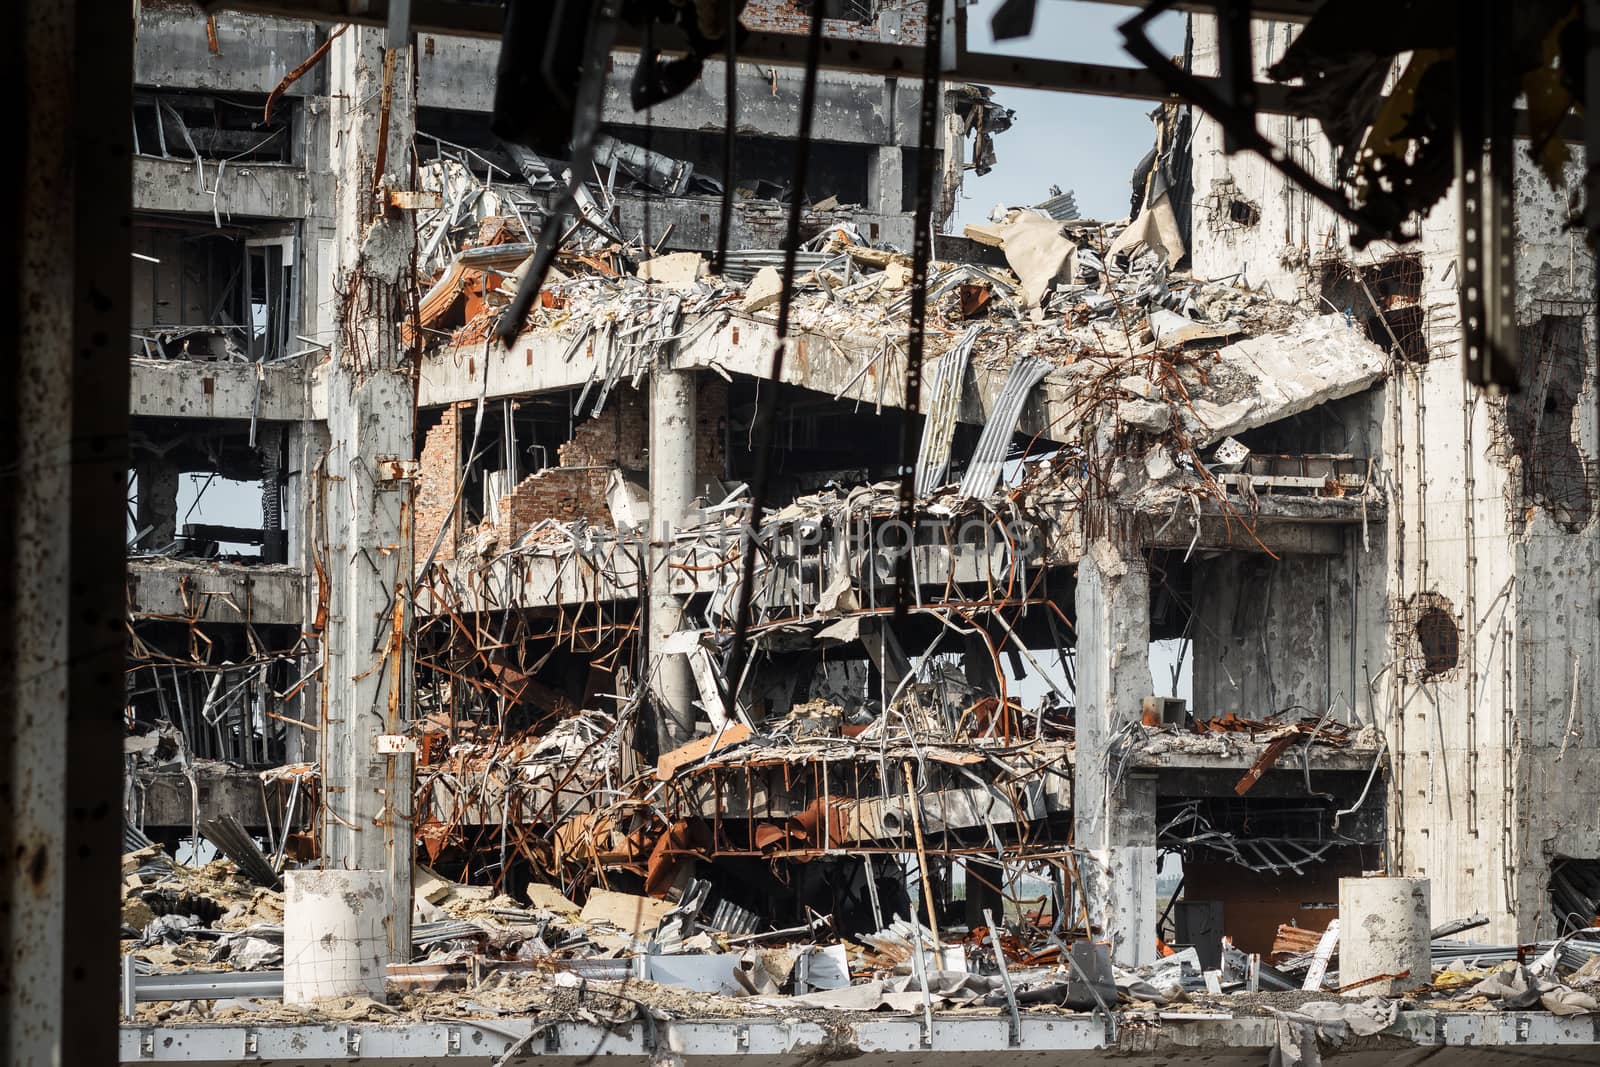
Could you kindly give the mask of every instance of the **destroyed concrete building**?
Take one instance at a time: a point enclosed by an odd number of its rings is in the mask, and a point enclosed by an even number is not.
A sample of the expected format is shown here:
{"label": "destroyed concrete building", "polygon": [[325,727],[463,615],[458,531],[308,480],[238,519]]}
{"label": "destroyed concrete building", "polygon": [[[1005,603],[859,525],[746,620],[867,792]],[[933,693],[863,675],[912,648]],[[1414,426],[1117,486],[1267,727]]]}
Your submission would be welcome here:
{"label": "destroyed concrete building", "polygon": [[[922,1036],[854,1031],[856,1052],[933,1048],[936,1009],[962,1009],[994,1031],[939,1047],[1104,1047],[1131,1018],[1154,1047],[1291,1048],[1311,1023],[1250,1010],[1222,989],[1360,990],[1389,997],[1364,1018],[1315,1019],[1413,1052],[1429,1043],[1502,1043],[1501,1016],[1461,1011],[1457,991],[1555,1013],[1508,1024],[1545,1050],[1583,1041],[1559,1017],[1589,1011],[1600,942],[1583,940],[1600,909],[1600,830],[1592,816],[1596,422],[1593,260],[1547,177],[1519,155],[1515,223],[1524,392],[1490,397],[1460,378],[1455,202],[1434,211],[1416,245],[1351,249],[1335,216],[1255,156],[1225,153],[1219,124],[1174,102],[1159,109],[1129,220],[1085,220],[1065,193],[946,235],[962,173],[1021,149],[1001,92],[947,81],[942,89],[921,393],[909,388],[921,85],[917,78],[823,70],[805,195],[791,182],[804,91],[798,66],[740,66],[737,194],[718,272],[724,75],[716,59],[682,96],[637,113],[627,99],[640,54],[615,52],[573,231],[509,345],[493,335],[560,207],[569,161],[509,148],[490,132],[496,43],[418,30],[409,48],[386,46],[382,30],[143,2],[136,52],[126,717],[124,1059],[161,1059],[173,1039],[198,1058],[446,1056],[469,1029],[491,1062],[558,1039],[475,1020],[541,1011],[647,1056],[654,1040],[626,1020],[739,1014],[747,1032],[804,1010],[903,1012]],[[400,1021],[359,1001],[340,1019],[324,1001],[259,1019],[227,998],[310,1000],[334,979],[294,956],[295,906],[327,888],[282,878],[323,869],[365,879],[384,907],[377,972],[350,963],[358,986],[417,998]],[[1337,927],[1344,879],[1425,879],[1419,922],[1439,977],[1372,963]],[[923,46],[923,4],[822,4],[828,40]],[[748,29],[800,38],[811,9],[763,0],[742,9]],[[1194,17],[1192,69],[1217,73],[1215,22]],[[765,1034],[674,1051],[802,1053]],[[1315,122],[1273,115],[1263,126],[1281,144],[1310,144]],[[249,518],[189,522],[229,487]],[[1259,23],[1254,41],[1263,74],[1287,24]],[[801,239],[783,278],[791,210]],[[1531,973],[1479,973],[1538,956]]]}

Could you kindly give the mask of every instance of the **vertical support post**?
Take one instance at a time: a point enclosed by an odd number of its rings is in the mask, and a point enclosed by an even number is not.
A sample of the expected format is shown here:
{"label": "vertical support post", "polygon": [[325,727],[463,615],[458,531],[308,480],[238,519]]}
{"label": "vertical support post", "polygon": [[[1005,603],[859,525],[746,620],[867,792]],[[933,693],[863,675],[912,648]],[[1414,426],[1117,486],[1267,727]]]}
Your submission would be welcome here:
{"label": "vertical support post", "polygon": [[[696,384],[694,372],[657,365],[650,374],[649,475],[650,512],[648,640],[647,646],[652,692],[658,708],[658,741],[662,752],[685,744],[694,734],[696,688],[686,655],[665,653],[663,640],[683,627],[683,604],[672,591],[669,558],[673,534],[682,528],[696,494]],[[737,679],[727,679],[728,685],[737,685]]]}
{"label": "vertical support post", "polygon": [[175,465],[160,457],[147,455],[142,457],[137,467],[137,497],[136,516],[138,528],[153,527],[140,544],[145,548],[165,547],[173,541],[177,532],[177,499],[181,474]]}
{"label": "vertical support post", "polygon": [[966,883],[965,916],[969,931],[987,923],[986,913],[996,911],[1004,914],[1004,899],[1005,869],[997,863],[973,858],[965,861]]}
{"label": "vertical support post", "polygon": [[329,582],[323,685],[324,867],[388,872],[390,893],[389,954],[392,962],[409,962],[412,858],[410,764],[400,753],[379,752],[380,738],[402,732],[412,706],[410,582],[413,564],[412,481],[406,472],[413,457],[415,367],[411,354],[399,344],[399,322],[408,301],[415,236],[413,220],[388,205],[388,191],[407,187],[415,119],[413,57],[408,44],[386,49],[383,29],[354,26],[338,39],[331,52],[332,148],[336,177],[338,322],[328,381],[329,446],[320,533]]}
{"label": "vertical support post", "polygon": [[1143,550],[1101,539],[1092,542],[1079,565],[1076,596],[1078,645],[1077,756],[1074,772],[1075,842],[1090,855],[1078,864],[1091,919],[1112,941],[1114,960],[1129,967],[1154,962],[1156,930],[1155,857],[1155,779],[1122,775],[1108,751],[1121,730],[1139,719],[1142,701],[1149,689],[1149,578]]}
{"label": "vertical support post", "polygon": [[0,245],[14,273],[0,297],[15,385],[0,398],[0,446],[7,458],[0,480],[0,664],[0,854],[7,858],[0,879],[0,1060],[9,1063],[101,1063],[116,1059],[118,907],[113,890],[121,848],[121,793],[127,449],[131,164],[132,10],[27,0],[17,6],[0,71],[10,98],[28,101],[17,115],[19,193],[9,199]]}
{"label": "vertical support post", "polygon": [[[287,503],[288,557],[306,577],[302,602],[306,633],[313,637],[323,604],[323,579],[331,577],[320,554],[325,551],[326,539],[321,531],[326,517],[321,507],[321,494],[327,487],[317,474],[329,449],[329,438],[325,422],[308,420],[287,425],[288,460],[285,497]],[[316,728],[323,703],[323,676],[309,652],[300,662],[301,687],[292,710],[293,717]],[[295,727],[286,732],[286,763],[312,762],[318,759],[316,732]],[[308,640],[301,647],[314,648]]]}
{"label": "vertical support post", "polygon": [[868,200],[873,211],[879,214],[892,217],[903,213],[904,195],[904,149],[898,143],[870,148],[868,175]]}
{"label": "vertical support post", "polygon": [[1515,392],[1519,386],[1519,339],[1516,320],[1513,183],[1513,117],[1506,84],[1509,75],[1499,45],[1510,33],[1510,7],[1492,0],[1465,0],[1458,6],[1456,167],[1460,190],[1461,271],[1459,280],[1464,371],[1469,382],[1494,392]]}

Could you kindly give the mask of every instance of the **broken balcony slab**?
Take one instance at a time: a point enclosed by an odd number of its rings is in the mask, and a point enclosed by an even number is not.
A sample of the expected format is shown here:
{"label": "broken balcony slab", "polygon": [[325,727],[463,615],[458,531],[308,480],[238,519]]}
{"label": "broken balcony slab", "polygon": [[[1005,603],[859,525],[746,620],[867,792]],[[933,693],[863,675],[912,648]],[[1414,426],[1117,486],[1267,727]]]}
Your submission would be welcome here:
{"label": "broken balcony slab", "polygon": [[171,765],[156,767],[140,765],[133,769],[131,786],[135,799],[131,808],[140,825],[148,829],[180,830],[187,833],[194,824],[231,815],[252,831],[265,831],[269,824],[264,804],[261,778],[256,772],[218,761],[197,760],[192,762],[192,777],[181,768]]}
{"label": "broken balcony slab", "polygon": [[215,211],[226,210],[230,216],[269,218],[308,218],[332,204],[332,175],[309,173],[302,165],[253,162],[226,166],[207,160],[137,156],[133,161],[134,202],[145,212],[169,212],[211,217]]}
{"label": "broken balcony slab", "polygon": [[[418,397],[419,408],[477,400],[481,392],[490,399],[583,388],[594,377],[605,374],[600,362],[606,352],[591,339],[566,359],[574,341],[569,331],[537,330],[520,335],[511,346],[491,346],[487,354],[482,343],[432,350],[423,359]],[[903,406],[902,360],[861,372],[880,344],[877,338],[837,340],[819,332],[796,330],[790,341],[791,358],[785,362],[783,381],[819,393],[888,408]],[[775,323],[736,312],[727,312],[724,324],[700,333],[676,350],[675,367],[764,380],[770,372],[771,350],[776,341]],[[1004,386],[1005,371],[974,366],[957,415],[960,421],[979,426],[987,421]],[[1042,432],[1049,423],[1048,416],[1027,410],[1019,424],[1019,432]],[[686,322],[684,332],[689,333],[694,325]]]}
{"label": "broken balcony slab", "polygon": [[417,598],[418,614],[485,611],[508,607],[549,608],[630,600],[638,597],[642,587],[637,543],[613,538],[588,538],[582,531],[552,526],[530,533],[511,546],[496,546],[486,553],[499,564],[485,567],[481,558],[436,561],[433,574],[419,584]]}
{"label": "broken balcony slab", "polygon": [[303,620],[307,577],[299,568],[286,565],[251,565],[195,560],[146,557],[129,559],[127,576],[128,616],[137,620],[163,619],[186,622],[229,623],[299,626]]}
{"label": "broken balcony slab", "polygon": [[[1048,358],[1054,366],[1020,410],[1015,432],[1058,436],[1088,420],[1107,422],[1133,404],[1160,410],[1162,430],[1176,418],[1196,448],[1367,389],[1386,372],[1383,352],[1340,316],[1292,319],[1287,325],[1166,366],[1175,381],[1170,389],[1147,378],[1162,362],[1153,342],[1138,344],[1130,336],[1063,332],[1059,326],[1000,320],[978,327],[971,369],[958,393],[957,420],[979,426],[996,417],[1011,363],[1027,353]],[[618,375],[617,360],[641,372],[650,357],[601,339],[613,328],[605,323],[648,312],[660,291],[630,278],[589,277],[573,283],[562,307],[563,329],[534,328],[506,348],[469,342],[435,349],[423,359],[419,406],[577,389]],[[798,311],[782,370],[783,383],[876,410],[904,405],[903,358],[897,346],[898,317],[825,302]],[[757,379],[768,376],[777,331],[771,312],[748,313],[723,307],[686,317],[670,356],[673,367]],[[960,339],[953,335],[930,340],[930,373]],[[1117,404],[1132,383],[1143,383],[1143,398]],[[924,394],[919,410],[927,411],[935,399]]]}
{"label": "broken balcony slab", "polygon": [[[1204,447],[1227,436],[1272,423],[1363,390],[1384,376],[1388,365],[1388,356],[1341,313],[1315,317],[1290,330],[1241,339],[1220,349],[1209,375],[1235,376],[1249,384],[1230,399],[1222,399],[1216,386],[1197,393],[1184,421]],[[1190,366],[1179,373],[1192,388],[1201,386],[1200,372]]]}
{"label": "broken balcony slab", "polygon": [[309,371],[298,359],[272,364],[217,360],[137,358],[130,360],[130,415],[136,417],[221,419],[290,422],[310,418]]}
{"label": "broken balcony slab", "polygon": [[[1227,746],[1213,745],[1203,749],[1165,748],[1133,752],[1128,759],[1130,767],[1146,770],[1185,771],[1226,774],[1230,793],[1238,783],[1240,776],[1258,763],[1267,748],[1266,742],[1236,741]],[[1283,756],[1272,769],[1298,776],[1303,767],[1309,766],[1313,773],[1328,772],[1355,773],[1365,776],[1382,754],[1382,744],[1351,744],[1346,748],[1331,749],[1320,746],[1298,747]],[[1194,795],[1211,795],[1211,789],[1203,789]],[[1304,792],[1303,783],[1296,781],[1300,794]]]}
{"label": "broken balcony slab", "polygon": [[[522,608],[549,608],[631,600],[640,593],[640,544],[637,537],[551,521],[538,525],[506,543],[480,536],[454,560],[437,561],[419,590],[419,614]],[[1186,550],[1337,556],[1349,551],[1352,538],[1383,523],[1383,505],[1367,498],[1262,497],[1253,502],[1236,501],[1230,514],[1210,499],[1203,503],[1186,492],[1167,491],[1142,497],[1136,522],[1148,545]],[[802,615],[835,618],[853,612],[836,603],[840,590],[851,590],[858,609],[891,602],[893,577],[863,544],[847,549],[832,531],[855,531],[863,515],[874,514],[885,520],[895,515],[891,486],[878,495],[820,496],[772,517],[762,540],[807,569],[808,578],[781,593]],[[968,598],[958,587],[984,589],[1039,568],[1075,567],[1083,550],[1072,525],[1077,503],[1044,493],[1035,500],[1034,514],[1054,517],[1023,539],[996,531],[986,540],[946,540],[947,531],[961,529],[961,513],[923,519],[923,542],[912,550],[914,579],[927,605]],[[670,551],[671,590],[680,596],[715,595],[736,578],[739,563],[727,551],[737,538],[737,529],[714,521],[680,531]]]}
{"label": "broken balcony slab", "polygon": [[1277,555],[1341,555],[1348,551],[1352,537],[1361,538],[1363,528],[1377,529],[1386,520],[1387,510],[1381,499],[1371,496],[1336,499],[1280,497],[1261,497],[1249,502],[1230,495],[1228,511],[1211,499],[1200,504],[1187,495],[1161,497],[1152,493],[1142,500],[1136,522],[1144,541],[1149,547],[1266,553]]}

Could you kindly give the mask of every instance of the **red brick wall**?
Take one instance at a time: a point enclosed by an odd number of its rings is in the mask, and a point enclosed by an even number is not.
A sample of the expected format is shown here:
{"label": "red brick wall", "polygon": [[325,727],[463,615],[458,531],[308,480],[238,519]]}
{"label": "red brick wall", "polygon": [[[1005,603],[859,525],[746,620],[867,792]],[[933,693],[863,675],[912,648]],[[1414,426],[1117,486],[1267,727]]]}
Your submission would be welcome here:
{"label": "red brick wall", "polygon": [[[611,394],[604,412],[577,425],[572,439],[558,447],[558,465],[527,476],[499,501],[499,521],[495,526],[497,542],[505,547],[541,520],[585,521],[598,526],[611,524],[606,495],[611,470],[620,468],[642,481],[648,466],[648,401],[646,393],[622,386]],[[419,467],[419,481],[415,506],[416,539],[419,553],[426,552],[453,503],[460,455],[459,420],[463,404],[448,408],[440,422],[426,434]],[[722,379],[706,373],[698,382],[695,459],[699,484],[723,477],[726,459],[728,386]],[[454,559],[458,547],[454,531],[445,539],[436,559]]]}
{"label": "red brick wall", "polygon": [[558,460],[561,467],[597,466],[618,467],[632,471],[644,471],[647,467],[648,426],[647,393],[620,385],[608,396],[606,408],[600,414],[576,426],[573,438],[558,448]]}
{"label": "red brick wall", "polygon": [[[420,562],[432,545],[453,504],[459,460],[459,405],[446,408],[439,423],[426,433],[419,461],[419,474],[414,506],[414,528],[417,557]],[[453,529],[443,540],[436,558],[442,560],[455,559],[457,538]]]}
{"label": "red brick wall", "polygon": [[610,525],[610,517],[605,495],[610,469],[554,467],[525,477],[510,493],[499,500],[499,520],[495,527],[500,545],[505,547],[537,523],[547,519],[569,522],[581,519],[595,525]]}

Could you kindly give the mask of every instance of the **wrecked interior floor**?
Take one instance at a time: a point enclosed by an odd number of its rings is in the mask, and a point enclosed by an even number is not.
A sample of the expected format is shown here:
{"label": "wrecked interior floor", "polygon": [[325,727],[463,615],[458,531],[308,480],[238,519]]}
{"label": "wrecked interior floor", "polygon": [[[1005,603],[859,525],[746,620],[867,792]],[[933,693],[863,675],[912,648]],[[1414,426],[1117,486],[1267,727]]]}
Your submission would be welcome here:
{"label": "wrecked interior floor", "polygon": [[[1065,275],[1033,310],[1007,268],[939,264],[934,399],[917,468],[928,534],[913,551],[919,600],[897,628],[874,532],[898,517],[894,484],[818,472],[829,484],[767,514],[757,535],[756,662],[727,719],[721,649],[738,572],[743,489],[703,497],[653,562],[628,474],[620,465],[572,490],[598,520],[564,520],[537,489],[560,465],[527,475],[474,525],[452,510],[418,540],[435,544],[419,573],[417,830],[420,855],[413,965],[389,968],[390,1005],[362,998],[289,1005],[251,996],[137,1004],[140,1023],[536,1017],[624,1024],[636,1018],[850,1017],[860,1012],[1087,1012],[1258,1015],[1377,1034],[1406,1010],[1592,1010],[1600,941],[1575,940],[1528,969],[1546,948],[1459,951],[1445,939],[1431,981],[1394,999],[1330,1005],[1339,976],[1285,924],[1273,944],[1247,954],[1225,940],[1215,961],[1188,948],[1139,967],[1116,966],[1099,937],[1079,864],[1102,862],[1072,843],[1078,722],[1070,690],[1023,700],[1009,690],[1047,656],[1069,680],[1082,671],[1072,593],[1088,539],[1128,528],[1170,545],[1174,571],[1193,551],[1271,553],[1277,530],[1310,522],[1362,532],[1385,518],[1365,457],[1340,453],[1258,457],[1239,437],[1365,389],[1383,373],[1383,356],[1358,329],[1229,286],[1193,283],[1150,254],[1109,269],[1093,250],[1116,244],[1117,226],[1066,226]],[[1214,852],[1243,867],[1286,874],[1374,838],[1334,830],[1306,799],[1264,850],[1227,824],[1257,784],[1316,775],[1359,805],[1383,752],[1379,735],[1333,706],[1251,720],[1232,711],[1202,719],[1176,701],[1154,698],[1100,750],[1114,776],[1185,767],[1193,780],[1185,806],[1165,805],[1159,845],[1196,862]],[[658,361],[763,325],[763,277],[740,284],[706,276],[699,256],[675,260],[675,281],[639,282],[624,249],[570,259],[530,324],[588,373],[573,411],[598,421]],[[192,872],[147,849],[126,891],[132,967],[145,974],[207,971],[282,967],[281,895],[243,880],[225,860]],[[828,257],[802,280],[795,314],[811,344],[828,344],[880,395],[892,378],[904,311],[904,259],[838,229],[817,242]],[[700,609],[664,652],[693,662],[700,737],[664,752],[646,729],[654,695],[628,669],[639,661],[640,601],[653,566],[674,570],[671,587]],[[292,774],[269,769],[267,875],[316,856],[317,775],[310,765]],[[994,376],[1013,400],[963,456],[953,443],[974,368]],[[470,361],[503,291],[485,287],[487,300],[429,360]],[[423,500],[456,498],[471,465],[421,470]],[[485,401],[463,401],[449,429],[478,437]],[[509,219],[490,219],[479,232],[514,236]],[[441,279],[470,286],[473,272],[441,267]],[[587,663],[584,692],[560,684]],[[1018,899],[1024,874],[1042,895]],[[965,901],[950,887],[964,870]]]}
{"label": "wrecked interior floor", "polygon": [[[238,314],[264,316],[264,334],[230,325],[152,327],[134,336],[140,373],[171,386],[147,405],[130,548],[123,1008],[130,1059],[199,1031],[342,1033],[338,1056],[362,1055],[361,1034],[472,1019],[506,1063],[571,1023],[655,1053],[656,1024],[708,1020],[818,1025],[837,1059],[904,1022],[934,1045],[934,1018],[1002,1023],[979,1047],[1019,1047],[1040,1020],[1092,1027],[1083,1047],[1235,1043],[1203,1025],[1249,1023],[1250,1041],[1295,1064],[1342,1043],[1368,1052],[1556,1033],[1600,1009],[1600,865],[1577,854],[1554,863],[1543,937],[1502,945],[1507,906],[1426,929],[1407,966],[1339,973],[1365,939],[1338,932],[1342,880],[1407,869],[1393,851],[1403,768],[1387,688],[1473,673],[1469,635],[1487,604],[1427,593],[1399,602],[1386,583],[1427,530],[1402,508],[1397,434],[1420,450],[1438,426],[1402,420],[1399,396],[1427,373],[1420,258],[1359,270],[1325,249],[1320,294],[1187,268],[1191,190],[1169,181],[1188,147],[1187,119],[1168,106],[1129,220],[1079,219],[1070,192],[943,236],[930,269],[921,397],[907,398],[914,261],[840,194],[795,197],[802,236],[787,292],[777,247],[732,248],[721,273],[636,213],[657,194],[710,211],[717,186],[704,167],[604,135],[576,226],[511,344],[491,336],[528,272],[564,164],[535,155],[495,163],[439,137],[416,160],[418,190],[374,226],[415,228],[392,291],[413,294],[394,324],[408,378],[387,411],[401,445],[336,465],[331,424],[353,411],[338,355],[370,317],[342,306],[335,346],[294,335],[287,287],[255,297],[250,270],[284,268],[273,227],[231,223],[219,256],[246,255]],[[408,953],[364,976],[367,994],[301,999],[285,919],[286,879],[350,865],[333,838],[394,830],[415,846]],[[1582,443],[1519,400],[1495,411],[1530,489],[1518,523],[1547,508],[1570,533],[1590,516]],[[392,678],[358,713],[392,711],[401,726],[357,739],[387,757],[376,810],[354,797],[336,682]],[[197,467],[263,492],[260,529],[178,521],[176,478]],[[1552,408],[1571,414],[1584,387],[1583,326],[1543,329]],[[399,508],[394,538],[353,550],[337,520],[369,483]],[[981,162],[1012,115],[968,85],[947,91]],[[739,221],[777,235],[792,192],[757,179],[740,190]],[[1213,185],[1212,212],[1235,235],[1263,221],[1232,180]],[[1456,821],[1450,761],[1425,750],[1427,796]],[[377,617],[376,640],[334,661],[332,630]],[[342,583],[392,567],[379,596],[352,604]],[[786,296],[786,362],[768,377]],[[759,439],[776,442],[761,508]]]}

